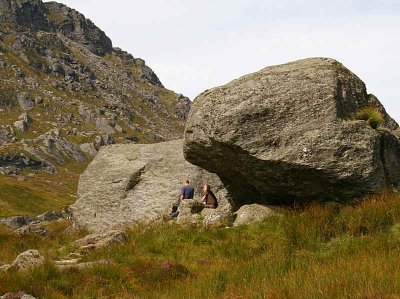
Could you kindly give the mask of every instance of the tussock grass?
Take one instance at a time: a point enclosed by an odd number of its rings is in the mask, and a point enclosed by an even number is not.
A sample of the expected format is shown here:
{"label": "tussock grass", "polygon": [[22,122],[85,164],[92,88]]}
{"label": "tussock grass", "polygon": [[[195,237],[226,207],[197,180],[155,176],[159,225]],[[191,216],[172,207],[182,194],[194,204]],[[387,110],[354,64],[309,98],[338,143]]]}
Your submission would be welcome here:
{"label": "tussock grass", "polygon": [[355,114],[355,119],[359,120],[363,120],[367,121],[370,126],[375,129],[379,127],[384,121],[384,118],[381,112],[379,111],[374,107],[370,106],[363,108]]}
{"label": "tussock grass", "polygon": [[[85,261],[105,259],[113,261],[112,265],[99,265],[89,269],[60,272],[49,262],[42,267],[25,274],[0,274],[0,293],[23,290],[41,298],[398,298],[400,293],[400,197],[397,193],[383,192],[355,204],[339,207],[313,205],[301,209],[295,208],[284,211],[282,217],[273,217],[262,223],[246,227],[211,229],[186,229],[166,223],[152,228],[137,227],[128,231],[128,243],[122,246],[115,246],[91,252],[85,256]],[[53,237],[45,242],[38,237],[25,237],[18,239],[9,235],[9,230],[0,228],[0,262],[10,261],[20,251],[29,247],[38,248],[50,259],[60,254],[56,249],[67,244],[77,236],[63,236],[61,227],[55,227]],[[73,245],[67,250],[62,251],[74,250]]]}

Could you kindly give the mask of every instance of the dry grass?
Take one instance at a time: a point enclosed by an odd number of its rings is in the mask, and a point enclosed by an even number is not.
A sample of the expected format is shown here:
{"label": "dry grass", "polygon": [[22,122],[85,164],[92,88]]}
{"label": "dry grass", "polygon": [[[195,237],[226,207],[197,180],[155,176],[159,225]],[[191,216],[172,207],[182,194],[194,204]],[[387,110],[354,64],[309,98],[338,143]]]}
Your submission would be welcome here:
{"label": "dry grass", "polygon": [[[60,272],[50,263],[27,274],[0,275],[0,293],[23,290],[41,298],[399,298],[400,290],[400,205],[398,194],[384,192],[359,203],[338,208],[314,205],[303,209],[287,209],[282,217],[275,217],[257,225],[235,228],[206,229],[184,229],[175,225],[164,224],[149,230],[138,228],[128,231],[128,243],[123,246],[112,247],[89,253],[84,260],[112,259],[113,264],[79,271],[75,270]],[[8,253],[5,261],[0,257],[0,263],[8,261],[23,249],[36,247],[47,256],[53,258],[66,250],[56,251],[62,246],[66,246],[72,239],[61,234],[62,229],[53,229],[53,238],[42,243],[39,237],[25,237],[19,240],[9,236],[7,230],[0,230],[0,251]]]}

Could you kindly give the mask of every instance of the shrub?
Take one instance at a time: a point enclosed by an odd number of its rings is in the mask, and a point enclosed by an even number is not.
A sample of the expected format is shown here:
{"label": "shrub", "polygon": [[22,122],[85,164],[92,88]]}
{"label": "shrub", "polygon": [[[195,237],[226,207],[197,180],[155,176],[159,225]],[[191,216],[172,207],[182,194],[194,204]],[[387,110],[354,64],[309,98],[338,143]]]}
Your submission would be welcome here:
{"label": "shrub", "polygon": [[369,106],[365,107],[358,111],[355,115],[355,119],[359,120],[363,120],[367,121],[370,126],[375,129],[379,127],[384,121],[384,118],[381,112],[376,109],[375,107]]}

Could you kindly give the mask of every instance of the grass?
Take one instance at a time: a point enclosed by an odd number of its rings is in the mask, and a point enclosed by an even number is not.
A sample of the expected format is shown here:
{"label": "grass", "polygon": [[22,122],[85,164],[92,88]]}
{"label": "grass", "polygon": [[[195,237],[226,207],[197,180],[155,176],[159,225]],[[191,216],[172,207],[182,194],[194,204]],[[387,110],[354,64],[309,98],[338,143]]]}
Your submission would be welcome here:
{"label": "grass", "polygon": [[363,120],[367,121],[370,126],[375,129],[376,129],[384,122],[384,118],[381,112],[379,111],[374,107],[369,106],[363,108],[355,114],[355,119],[359,120]]}
{"label": "grass", "polygon": [[[284,210],[282,217],[274,217],[256,225],[233,228],[207,229],[186,229],[166,223],[150,229],[138,227],[128,231],[128,242],[124,245],[111,247],[91,252],[85,256],[85,261],[108,259],[112,261],[112,265],[102,265],[83,270],[72,270],[59,272],[50,261],[40,268],[24,274],[0,274],[0,294],[9,291],[24,291],[40,298],[400,298],[400,196],[394,193],[382,192],[359,203],[338,208],[314,205],[301,209],[296,208]],[[77,236],[66,236],[61,233],[67,224],[54,224],[52,237],[43,242],[40,237],[26,236],[21,239],[11,236],[8,230],[0,228],[0,262],[9,262],[19,253],[29,248],[37,248],[46,256],[51,259],[73,250],[70,243]],[[64,246],[70,246],[67,251]]]}
{"label": "grass", "polygon": [[90,161],[85,163],[80,162],[70,162],[60,167],[58,172],[54,174],[50,174],[42,171],[37,171],[25,169],[23,174],[32,173],[36,173],[35,177],[27,177],[25,181],[19,181],[17,177],[0,175],[0,217],[5,217],[17,215],[37,215],[50,210],[59,210],[75,202],[79,176]]}

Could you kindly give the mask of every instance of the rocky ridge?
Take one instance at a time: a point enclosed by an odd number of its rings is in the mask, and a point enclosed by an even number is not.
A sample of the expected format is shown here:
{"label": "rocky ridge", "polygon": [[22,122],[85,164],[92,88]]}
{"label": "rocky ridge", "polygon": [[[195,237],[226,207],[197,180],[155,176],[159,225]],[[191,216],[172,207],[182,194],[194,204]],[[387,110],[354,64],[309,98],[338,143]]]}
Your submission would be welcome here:
{"label": "rocky ridge", "polygon": [[0,86],[0,172],[7,174],[16,174],[26,167],[48,171],[55,171],[59,165],[67,161],[79,161],[95,155],[101,146],[106,144],[136,142],[151,142],[174,139],[181,136],[185,119],[190,108],[190,100],[165,88],[157,76],[143,59],[134,57],[130,54],[113,46],[109,37],[80,13],[60,3],[37,0],[0,0]]}

